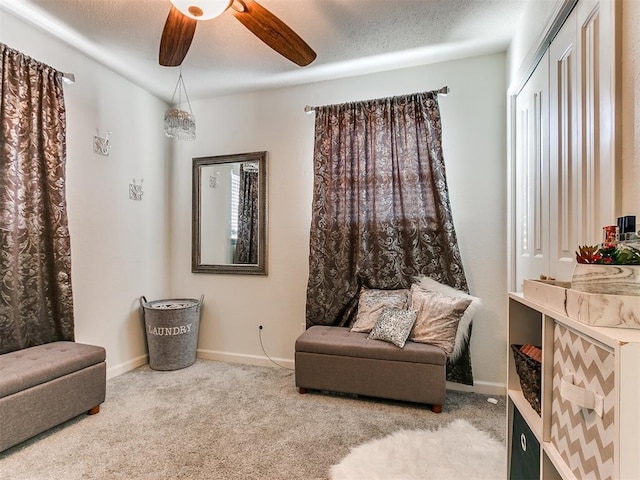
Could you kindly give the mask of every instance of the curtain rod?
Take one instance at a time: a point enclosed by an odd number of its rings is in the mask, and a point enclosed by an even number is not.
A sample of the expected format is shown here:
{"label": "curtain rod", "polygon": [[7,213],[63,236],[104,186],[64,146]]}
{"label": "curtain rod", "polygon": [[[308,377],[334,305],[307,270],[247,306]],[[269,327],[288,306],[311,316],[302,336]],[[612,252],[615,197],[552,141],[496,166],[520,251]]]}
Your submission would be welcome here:
{"label": "curtain rod", "polygon": [[62,79],[65,84],[71,84],[75,83],[75,75],[72,73],[64,73],[63,71],[62,75]]}
{"label": "curtain rod", "polygon": [[[438,95],[442,95],[445,96],[449,94],[451,90],[448,86],[445,86],[437,90]],[[303,110],[307,113],[314,112],[317,107],[306,105]]]}

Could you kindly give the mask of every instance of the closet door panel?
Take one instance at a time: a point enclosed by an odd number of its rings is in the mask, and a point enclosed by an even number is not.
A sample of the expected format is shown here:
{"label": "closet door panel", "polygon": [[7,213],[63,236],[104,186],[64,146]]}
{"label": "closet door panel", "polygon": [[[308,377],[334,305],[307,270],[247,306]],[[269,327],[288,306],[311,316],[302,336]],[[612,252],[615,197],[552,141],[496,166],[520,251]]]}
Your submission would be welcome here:
{"label": "closet door panel", "polygon": [[548,185],[549,155],[548,107],[549,103],[548,82],[548,56],[545,55],[518,96],[516,102],[516,186],[514,190],[516,198],[516,285],[520,290],[524,279],[539,278],[540,275],[548,275],[549,225],[549,194]]}
{"label": "closet door panel", "polygon": [[598,39],[600,32],[598,2],[583,1],[578,8],[578,22],[579,26],[578,41],[579,56],[581,60],[578,72],[582,88],[580,102],[582,115],[579,133],[582,145],[583,193],[582,199],[584,207],[580,221],[581,231],[581,236],[590,240],[588,244],[594,244],[600,241],[600,236],[594,236],[596,225],[599,225],[598,184],[597,180],[600,168],[599,159],[600,153],[598,147],[600,141],[599,122],[599,83],[598,66],[599,62]]}
{"label": "closet door panel", "polygon": [[581,161],[584,174],[582,180],[582,198],[583,206],[581,222],[581,232],[582,243],[595,244],[602,240],[602,226],[615,223],[616,202],[615,198],[616,154],[615,148],[616,128],[616,67],[615,63],[617,42],[613,27],[616,14],[616,3],[608,0],[581,0],[576,8],[577,36],[577,48],[580,61],[578,72],[581,95],[579,104],[581,115],[579,133],[582,154]]}
{"label": "closet door panel", "polygon": [[576,12],[574,11],[552,43],[549,50],[550,60],[550,170],[550,274],[560,280],[570,280],[573,272],[575,254],[581,235],[583,214],[582,181],[583,171],[581,161],[578,128],[579,123],[578,106],[580,95],[577,71],[578,59],[575,30]]}

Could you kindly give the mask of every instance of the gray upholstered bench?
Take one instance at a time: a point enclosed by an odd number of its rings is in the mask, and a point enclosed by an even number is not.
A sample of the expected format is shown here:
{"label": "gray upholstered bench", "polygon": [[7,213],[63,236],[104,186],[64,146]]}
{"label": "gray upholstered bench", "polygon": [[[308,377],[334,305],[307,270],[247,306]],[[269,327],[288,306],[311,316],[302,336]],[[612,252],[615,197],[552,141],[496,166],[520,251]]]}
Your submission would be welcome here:
{"label": "gray upholstered bench", "polygon": [[0,355],[0,452],[27,439],[83,413],[98,414],[100,404],[104,402],[106,391],[106,377],[105,348],[72,342],[55,342]]}
{"label": "gray upholstered bench", "polygon": [[297,340],[295,346],[295,381],[300,393],[306,393],[307,389],[325,390],[428,404],[432,405],[432,410],[437,413],[441,412],[445,401],[446,383],[446,355],[443,350],[435,346],[407,341],[403,349],[387,342],[367,339],[368,334],[352,332],[347,328],[339,327],[313,326],[306,330]]}

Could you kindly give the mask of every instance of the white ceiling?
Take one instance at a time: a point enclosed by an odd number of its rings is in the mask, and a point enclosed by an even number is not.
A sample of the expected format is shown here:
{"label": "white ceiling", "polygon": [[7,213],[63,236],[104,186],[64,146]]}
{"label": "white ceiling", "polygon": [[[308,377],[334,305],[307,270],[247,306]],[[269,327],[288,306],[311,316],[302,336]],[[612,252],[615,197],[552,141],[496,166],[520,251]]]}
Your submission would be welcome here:
{"label": "white ceiling", "polygon": [[[300,67],[286,60],[261,42],[228,12],[215,19],[199,22],[191,48],[182,66],[184,79],[191,100],[261,88],[285,86],[409,66],[506,50],[528,0],[257,0],[297,32],[317,53],[317,59],[308,67]],[[171,6],[169,0],[0,0],[0,7],[57,36],[161,98],[170,101],[180,69],[158,66],[158,50],[162,29]]]}

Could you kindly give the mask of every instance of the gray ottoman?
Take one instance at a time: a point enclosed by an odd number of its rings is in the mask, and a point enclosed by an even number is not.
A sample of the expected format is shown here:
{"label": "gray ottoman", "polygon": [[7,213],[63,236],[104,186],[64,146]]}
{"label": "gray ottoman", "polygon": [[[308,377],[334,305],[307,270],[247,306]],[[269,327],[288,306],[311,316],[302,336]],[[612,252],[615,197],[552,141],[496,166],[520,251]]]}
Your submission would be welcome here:
{"label": "gray ottoman", "polygon": [[445,401],[446,385],[446,354],[440,347],[408,341],[403,349],[383,341],[367,339],[368,334],[352,332],[346,327],[313,326],[306,330],[297,340],[295,346],[295,380],[300,392],[305,394],[308,389],[333,391],[406,401],[430,404],[433,411],[439,413]]}
{"label": "gray ottoman", "polygon": [[55,342],[0,355],[0,452],[44,431],[83,413],[98,413],[100,404],[104,402],[106,391],[106,377],[105,348],[72,342]]}

